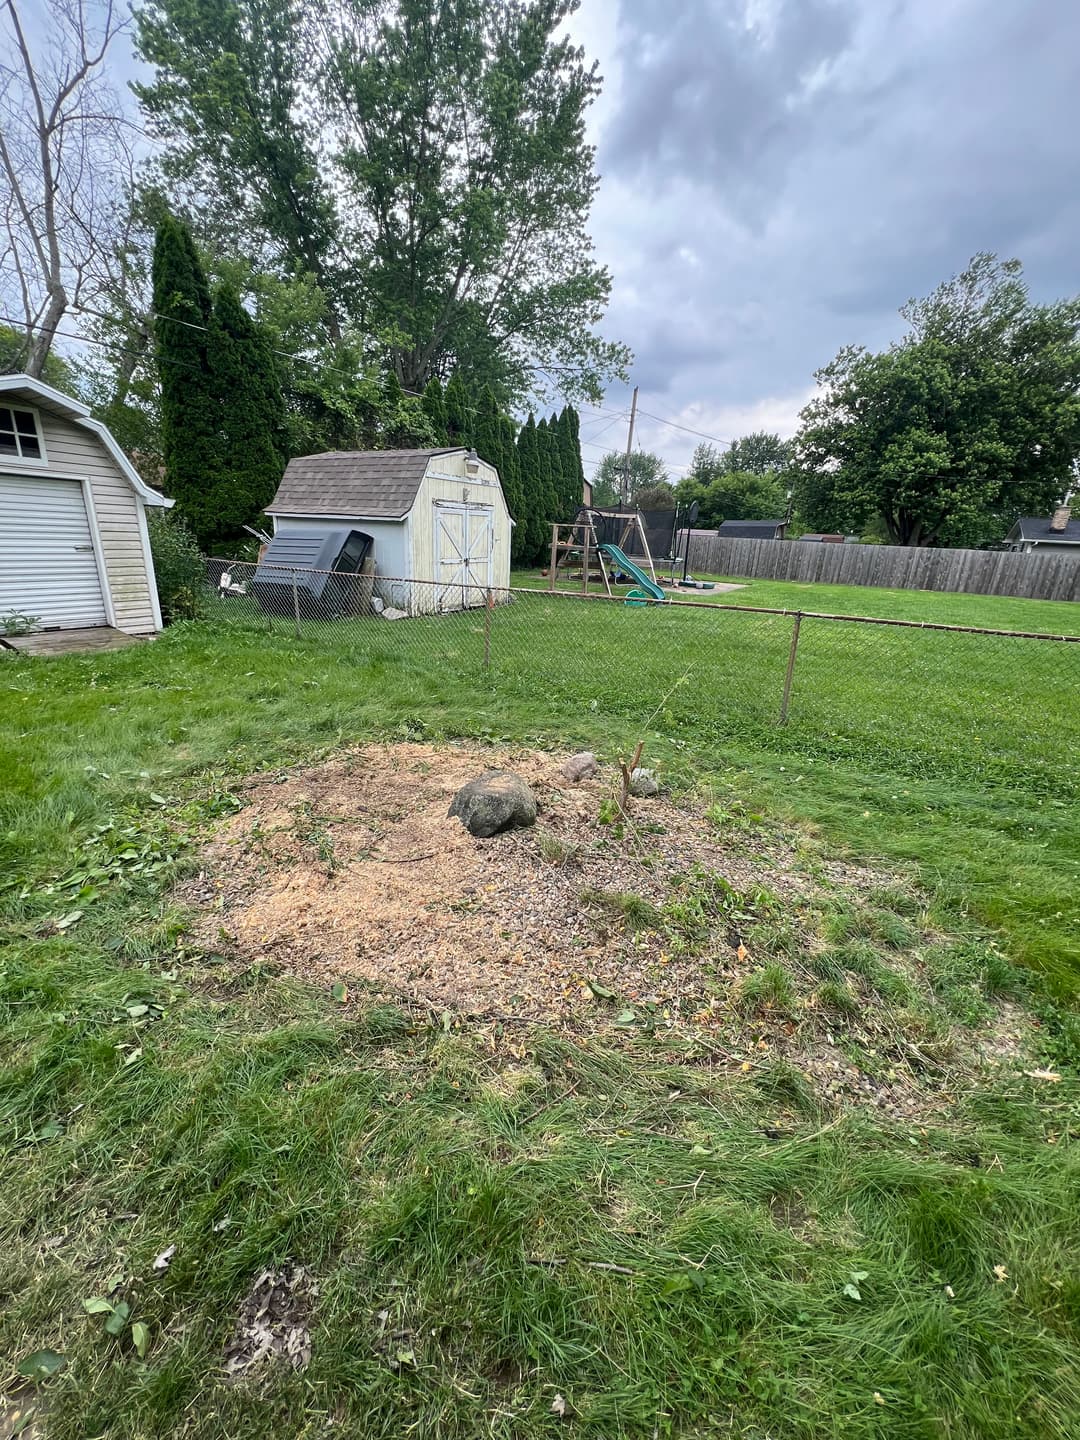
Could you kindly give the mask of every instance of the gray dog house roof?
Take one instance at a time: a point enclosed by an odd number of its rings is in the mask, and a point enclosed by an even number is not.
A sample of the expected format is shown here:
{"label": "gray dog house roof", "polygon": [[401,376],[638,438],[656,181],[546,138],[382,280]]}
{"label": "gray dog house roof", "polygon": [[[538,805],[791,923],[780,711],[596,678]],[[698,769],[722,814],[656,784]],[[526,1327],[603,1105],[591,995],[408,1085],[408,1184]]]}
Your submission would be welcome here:
{"label": "gray dog house roof", "polygon": [[399,519],[408,513],[413,505],[431,459],[438,456],[457,453],[465,447],[446,447],[441,449],[334,452],[295,458],[289,462],[276,495],[266,512],[272,515],[325,516]]}

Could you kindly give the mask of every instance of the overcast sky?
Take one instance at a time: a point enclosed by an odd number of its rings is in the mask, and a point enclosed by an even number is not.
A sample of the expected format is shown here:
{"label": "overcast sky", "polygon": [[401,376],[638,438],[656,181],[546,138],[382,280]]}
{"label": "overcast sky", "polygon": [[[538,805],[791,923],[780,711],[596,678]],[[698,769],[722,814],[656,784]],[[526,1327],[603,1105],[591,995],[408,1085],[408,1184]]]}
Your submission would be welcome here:
{"label": "overcast sky", "polygon": [[[1035,298],[1050,299],[1080,291],[1080,0],[584,0],[571,29],[600,65],[606,87],[590,118],[602,179],[592,226],[599,256],[612,270],[615,291],[604,333],[633,347],[640,408],[724,439],[758,427],[792,433],[813,385],[812,372],[849,342],[879,347],[901,332],[896,310],[910,295],[926,293],[981,249],[1021,258]],[[696,438],[644,418],[640,441],[676,466],[687,464]],[[626,431],[612,416],[628,407],[629,391],[617,386],[599,414],[583,415],[583,434],[603,448]]]}
{"label": "overcast sky", "polygon": [[[688,464],[697,437],[647,417],[653,414],[724,441],[760,427],[791,435],[813,387],[812,373],[848,342],[880,347],[902,331],[896,310],[910,295],[926,293],[983,249],[1022,259],[1035,298],[1051,299],[1080,292],[1080,0],[583,0],[570,29],[605,76],[602,96],[589,115],[601,179],[592,225],[598,255],[614,275],[613,299],[603,332],[632,346],[640,398],[639,444],[662,454],[676,480]],[[596,462],[607,447],[625,445],[629,387],[615,386],[599,412],[582,411],[585,460]],[[121,85],[136,71],[131,53],[116,53],[112,74]],[[32,25],[47,25],[49,0],[22,0]]]}

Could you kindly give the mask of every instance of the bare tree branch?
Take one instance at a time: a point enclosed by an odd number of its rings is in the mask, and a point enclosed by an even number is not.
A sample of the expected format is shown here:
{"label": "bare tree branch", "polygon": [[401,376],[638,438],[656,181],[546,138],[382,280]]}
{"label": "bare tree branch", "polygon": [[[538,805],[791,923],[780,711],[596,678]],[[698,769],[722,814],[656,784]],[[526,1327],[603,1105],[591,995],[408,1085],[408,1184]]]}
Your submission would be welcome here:
{"label": "bare tree branch", "polygon": [[40,376],[67,309],[107,288],[111,256],[126,207],[123,179],[130,170],[129,123],[101,71],[107,51],[128,23],[110,0],[102,8],[87,0],[51,0],[48,36],[37,55],[15,0],[0,0],[0,141],[0,201],[12,264],[0,270],[0,299],[8,311],[19,307],[24,315],[26,371]]}

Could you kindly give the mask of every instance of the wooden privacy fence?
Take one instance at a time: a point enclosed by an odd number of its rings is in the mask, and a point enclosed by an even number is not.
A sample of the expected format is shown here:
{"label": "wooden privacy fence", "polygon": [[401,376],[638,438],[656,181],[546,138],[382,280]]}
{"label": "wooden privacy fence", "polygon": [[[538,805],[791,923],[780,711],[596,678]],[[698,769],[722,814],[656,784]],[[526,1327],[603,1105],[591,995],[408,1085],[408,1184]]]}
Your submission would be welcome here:
{"label": "wooden privacy fence", "polygon": [[690,538],[688,562],[691,573],[751,578],[979,594],[1068,601],[1080,600],[1080,554],[1047,554],[957,549],[925,549],[904,547],[777,540],[738,539],[696,535]]}

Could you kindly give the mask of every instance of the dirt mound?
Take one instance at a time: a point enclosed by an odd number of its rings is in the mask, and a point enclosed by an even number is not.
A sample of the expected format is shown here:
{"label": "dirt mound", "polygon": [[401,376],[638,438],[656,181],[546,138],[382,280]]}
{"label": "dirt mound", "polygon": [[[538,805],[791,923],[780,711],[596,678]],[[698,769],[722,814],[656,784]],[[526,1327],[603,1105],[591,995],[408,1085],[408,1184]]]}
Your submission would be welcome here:
{"label": "dirt mound", "polygon": [[[571,1029],[681,1033],[713,1063],[735,1066],[788,1093],[794,1105],[817,1103],[804,1084],[827,1106],[855,1103],[911,1118],[949,1105],[955,1082],[972,1067],[1014,1067],[1028,1049],[1027,1025],[1014,1006],[984,1006],[978,1025],[955,1026],[923,964],[923,956],[951,942],[920,921],[917,897],[888,875],[802,853],[781,834],[754,824],[751,833],[734,831],[726,814],[664,796],[630,801],[628,818],[619,808],[616,766],[576,785],[561,772],[563,757],[533,751],[404,744],[358,748],[320,766],[250,779],[245,807],[220,825],[204,851],[204,869],[179,895],[203,912],[195,936],[211,951],[226,943],[242,963],[268,962],[321,985],[361,978],[371,996],[482,1021],[536,1021]],[[473,837],[447,810],[461,784],[494,767],[526,780],[538,801],[537,825],[486,839]],[[849,940],[837,950],[829,921],[845,920]],[[900,894],[908,919],[874,906]]]}
{"label": "dirt mound", "polygon": [[[702,872],[721,877],[737,891],[760,886],[795,903],[811,888],[808,878],[794,869],[792,851],[776,841],[751,860],[725,850],[719,830],[700,811],[662,797],[632,802],[632,824],[622,825],[615,801],[616,769],[574,786],[560,774],[561,757],[533,752],[404,745],[363,747],[323,766],[250,783],[250,803],[222,826],[205,852],[206,869],[186,896],[208,907],[203,939],[227,935],[247,956],[265,956],[314,979],[349,973],[435,1008],[541,1017],[570,1015],[610,991],[620,999],[689,1013],[726,988],[741,966],[735,930],[691,955],[677,955],[645,921],[673,898],[683,877]],[[536,827],[487,839],[474,838],[446,811],[462,783],[493,766],[519,774],[534,789],[540,809]]]}

